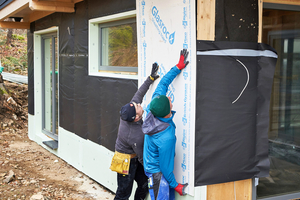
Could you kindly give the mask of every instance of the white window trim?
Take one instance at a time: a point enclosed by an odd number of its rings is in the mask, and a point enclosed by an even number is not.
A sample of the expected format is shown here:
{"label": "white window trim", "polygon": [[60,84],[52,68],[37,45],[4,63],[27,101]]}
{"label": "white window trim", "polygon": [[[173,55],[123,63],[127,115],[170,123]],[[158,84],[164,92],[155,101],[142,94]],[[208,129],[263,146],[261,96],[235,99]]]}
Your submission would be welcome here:
{"label": "white window trim", "polygon": [[102,23],[104,23],[116,21],[131,18],[136,17],[136,10],[132,10],[134,11],[129,11],[125,12],[97,18],[89,20],[89,57],[88,55],[89,74],[90,76],[94,76],[109,77],[113,78],[132,79],[138,79],[138,75],[132,75],[118,74],[110,73],[98,72],[98,69],[100,61],[99,54],[100,56],[99,50],[100,52],[99,43],[100,43],[99,39],[99,29],[98,25]]}
{"label": "white window trim", "polygon": [[[34,118],[35,120],[35,130],[37,131],[35,136],[32,137],[36,137],[38,135],[45,139],[42,140],[45,141],[49,136],[44,133],[42,125],[43,123],[42,118],[43,120],[42,98],[42,94],[43,90],[42,85],[43,85],[42,72],[42,45],[41,47],[42,39],[42,35],[50,33],[57,33],[57,48],[59,48],[59,28],[57,27],[52,27],[50,28],[34,32],[34,68],[34,96],[35,106],[34,104],[35,114]],[[58,100],[59,98],[59,86],[58,88]],[[57,112],[59,113],[59,105],[57,108]],[[58,116],[58,128],[59,126],[59,114]],[[58,140],[58,138],[52,136],[53,138]],[[59,55],[58,57],[58,64],[59,62]],[[59,75],[58,77],[58,84],[59,82]],[[58,69],[59,71],[59,67],[58,65]]]}

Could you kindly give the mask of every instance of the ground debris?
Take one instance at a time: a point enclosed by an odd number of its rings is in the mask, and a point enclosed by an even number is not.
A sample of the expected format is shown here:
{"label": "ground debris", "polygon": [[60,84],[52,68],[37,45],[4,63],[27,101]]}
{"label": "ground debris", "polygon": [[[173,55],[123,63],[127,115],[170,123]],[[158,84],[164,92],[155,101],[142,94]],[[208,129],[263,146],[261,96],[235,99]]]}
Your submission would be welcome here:
{"label": "ground debris", "polygon": [[44,197],[40,191],[39,193],[35,194],[32,196],[31,196],[30,200],[44,200]]}
{"label": "ground debris", "polygon": [[13,171],[11,169],[3,182],[6,183],[13,182],[11,181],[15,180],[15,175]]}
{"label": "ground debris", "polygon": [[[28,93],[27,86],[9,82],[5,82],[8,91],[8,95],[0,95],[0,199],[13,199],[28,200],[38,197],[45,200],[56,200],[60,199],[69,200],[91,200],[98,199],[100,200],[113,199],[115,195],[109,192],[96,182],[75,169],[70,165],[28,138],[28,104],[27,97]],[[8,105],[11,109],[4,105],[4,101]],[[14,175],[10,177],[10,169]],[[84,177],[84,182],[80,177]]]}
{"label": "ground debris", "polygon": [[[5,130],[14,129],[14,131],[21,128],[21,129],[25,127],[27,123],[28,109],[27,105],[28,105],[27,97],[28,93],[27,87],[27,85],[22,85],[5,81],[4,80],[7,90],[8,90],[8,94],[0,94],[0,130]],[[17,91],[27,91],[27,92],[24,92],[20,93]]]}

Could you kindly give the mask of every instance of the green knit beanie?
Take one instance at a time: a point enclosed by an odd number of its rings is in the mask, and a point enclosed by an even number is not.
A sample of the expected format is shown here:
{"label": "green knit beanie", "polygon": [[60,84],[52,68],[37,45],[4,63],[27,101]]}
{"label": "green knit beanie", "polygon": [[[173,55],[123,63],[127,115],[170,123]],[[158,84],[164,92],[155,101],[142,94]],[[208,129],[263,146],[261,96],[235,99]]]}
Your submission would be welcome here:
{"label": "green knit beanie", "polygon": [[161,95],[156,97],[151,101],[150,106],[150,110],[153,115],[157,117],[164,117],[170,113],[170,103],[168,98],[164,95]]}

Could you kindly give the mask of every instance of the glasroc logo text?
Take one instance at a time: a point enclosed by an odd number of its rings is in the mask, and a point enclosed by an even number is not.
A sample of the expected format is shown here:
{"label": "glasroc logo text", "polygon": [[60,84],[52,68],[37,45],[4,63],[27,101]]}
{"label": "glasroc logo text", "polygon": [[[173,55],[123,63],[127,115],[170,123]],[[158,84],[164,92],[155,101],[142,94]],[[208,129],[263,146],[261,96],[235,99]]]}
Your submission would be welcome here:
{"label": "glasroc logo text", "polygon": [[175,32],[171,33],[168,30],[165,23],[164,23],[159,14],[159,11],[156,6],[153,6],[152,10],[152,14],[153,16],[152,20],[158,31],[162,38],[165,42],[167,41],[171,44],[175,43],[174,42],[175,36]]}

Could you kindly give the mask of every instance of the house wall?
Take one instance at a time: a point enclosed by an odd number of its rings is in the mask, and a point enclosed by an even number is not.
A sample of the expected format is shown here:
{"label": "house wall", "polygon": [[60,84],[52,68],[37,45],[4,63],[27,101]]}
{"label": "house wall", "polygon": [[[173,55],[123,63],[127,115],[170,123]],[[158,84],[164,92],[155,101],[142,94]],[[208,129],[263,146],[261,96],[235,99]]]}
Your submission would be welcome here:
{"label": "house wall", "polygon": [[[60,157],[76,168],[100,183],[112,191],[116,191],[116,173],[109,169],[111,159],[113,155],[115,142],[117,135],[119,120],[119,108],[130,101],[138,86],[137,80],[130,80],[102,77],[88,76],[88,20],[94,18],[135,9],[135,1],[96,1],[88,0],[76,4],[76,9],[75,13],[55,13],[32,23],[30,31],[28,31],[28,48],[29,108],[29,138],[33,140],[54,154]],[[52,27],[57,27],[59,46],[59,109],[58,150],[53,150],[43,144],[43,141],[48,141],[49,139],[46,135],[42,133],[41,106],[42,100],[41,93],[42,89],[41,86],[42,80],[40,67],[34,68],[37,64],[34,55],[37,51],[34,47],[34,33],[40,32]]]}
{"label": "house wall", "polygon": [[[108,169],[111,157],[114,150],[114,144],[117,134],[117,125],[119,122],[119,110],[120,106],[128,102],[136,90],[138,85],[136,80],[128,80],[109,78],[94,77],[88,76],[88,20],[94,18],[116,13],[135,9],[135,1],[96,1],[88,0],[77,4],[75,13],[68,14],[56,13],[39,20],[31,24],[31,29],[28,35],[29,41],[33,42],[33,32],[49,28],[53,26],[57,26],[59,30],[59,77],[60,81],[59,90],[59,114],[60,118],[59,123],[59,147],[57,151],[51,151],[108,188],[114,191],[116,188],[116,175]],[[197,6],[209,4],[212,12],[208,12],[211,16],[211,18],[217,20],[208,26],[216,25],[207,31],[197,27],[197,35],[205,35],[205,37],[199,37],[196,39],[223,41],[240,41],[257,42],[257,30],[251,24],[258,24],[256,16],[258,16],[257,1],[249,1],[245,0],[241,1],[216,0],[214,5],[208,0],[199,1]],[[34,95],[34,76],[35,70],[33,66],[33,45],[29,42],[28,50],[29,72],[29,94],[30,98],[29,105],[29,136],[43,146],[42,141],[46,139],[36,128],[35,120],[36,112],[34,109],[34,100],[37,98]],[[206,199],[206,193],[197,189],[195,191],[195,199]],[[198,7],[198,11],[207,12],[203,7]],[[243,20],[244,14],[252,17]],[[213,190],[213,184],[208,191],[210,194]],[[199,27],[201,22],[197,11]],[[229,190],[224,189],[225,192],[232,192],[233,188]]]}
{"label": "house wall", "polygon": [[76,4],[76,12],[71,14],[65,13],[56,13],[41,19],[31,24],[31,29],[29,34],[29,52],[28,56],[29,64],[29,82],[30,94],[29,113],[34,115],[34,106],[33,95],[34,76],[33,78],[34,71],[32,59],[32,32],[49,28],[53,26],[57,26],[59,30],[59,92],[59,125],[66,130],[70,131],[83,138],[104,146],[109,150],[114,151],[114,146],[117,135],[117,125],[119,122],[119,108],[123,105],[130,101],[138,86],[137,80],[130,80],[102,77],[88,76],[88,20],[93,18],[135,9],[135,1],[108,1],[94,1],[90,0]]}
{"label": "house wall", "polygon": [[[118,79],[103,77],[88,76],[88,20],[90,19],[135,9],[135,1],[96,1],[89,0],[76,4],[75,13],[55,13],[32,23],[28,36],[29,86],[30,99],[29,104],[29,137],[54,154],[60,157],[77,169],[81,171],[111,190],[116,192],[116,173],[109,169],[110,162],[113,155],[115,141],[117,136],[117,130],[119,122],[119,108],[130,100],[137,89],[138,85],[137,80]],[[41,108],[41,86],[42,80],[40,67],[34,68],[37,64],[34,55],[38,52],[34,47],[35,44],[34,33],[44,34],[41,32],[52,27],[57,27],[59,48],[59,119],[58,138],[58,150],[53,150],[42,143],[50,139],[42,133]],[[202,187],[198,187],[195,191],[195,198],[200,199],[206,199],[206,191]],[[185,199],[193,199],[194,197],[186,195]]]}

